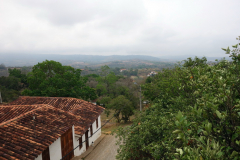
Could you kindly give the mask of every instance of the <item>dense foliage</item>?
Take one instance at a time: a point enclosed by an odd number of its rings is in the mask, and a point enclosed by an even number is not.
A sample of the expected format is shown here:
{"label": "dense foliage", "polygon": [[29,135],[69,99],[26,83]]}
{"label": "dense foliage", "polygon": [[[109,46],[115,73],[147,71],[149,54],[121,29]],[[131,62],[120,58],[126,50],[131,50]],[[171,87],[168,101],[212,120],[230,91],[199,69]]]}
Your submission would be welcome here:
{"label": "dense foliage", "polygon": [[26,75],[21,73],[21,70],[17,69],[9,69],[8,72],[9,72],[9,76],[1,76],[0,79],[0,90],[3,102],[9,102],[13,100],[19,98],[17,97],[21,94],[21,90],[27,85],[26,82]]}
{"label": "dense foliage", "polygon": [[[136,93],[137,92],[136,85],[134,85],[133,80],[127,77],[122,77],[124,76],[117,75],[113,72],[111,70],[107,65],[101,67],[101,69],[100,76],[96,76],[95,74],[90,75],[92,76],[87,76],[89,81],[88,85],[92,87],[96,88],[96,92],[98,96],[97,104],[102,105],[106,108],[105,112],[108,116],[111,110],[112,111],[119,114],[115,114],[115,116],[120,123],[122,119],[125,123],[126,122],[128,121],[130,116],[134,114],[133,113],[134,109],[138,106],[139,102]],[[124,110],[122,107],[125,106]]]}
{"label": "dense foliage", "polygon": [[133,125],[125,128],[119,128],[116,133],[119,138],[118,144],[120,145],[119,152],[116,159],[178,159],[195,160],[212,159],[210,160],[240,159],[240,76],[240,58],[238,44],[233,46],[235,49],[230,52],[230,48],[224,49],[232,58],[232,62],[223,60],[213,65],[206,64],[206,58],[199,59],[199,58],[185,60],[183,65],[178,65],[173,69],[167,69],[160,73],[145,84],[145,90],[144,94],[147,99],[151,101],[151,106],[137,116]]}
{"label": "dense foliage", "polygon": [[[107,109],[111,109],[115,111],[114,115],[117,119],[118,123],[119,122],[122,120],[124,120],[124,122],[127,122],[128,121],[130,116],[133,115],[134,108],[131,101],[126,98],[125,96],[121,95],[111,100],[106,106]],[[121,113],[121,118],[120,116]]]}
{"label": "dense foliage", "polygon": [[25,95],[34,96],[38,96],[61,97],[74,97],[81,98],[86,100],[91,99],[95,99],[96,97],[95,90],[86,85],[86,83],[87,79],[81,76],[81,70],[72,68],[73,67],[67,66],[62,66],[62,64],[58,62],[45,60],[47,61],[45,61],[41,63],[39,63],[32,68],[32,72],[29,73],[28,76],[27,80],[29,85],[29,88],[24,90],[22,94]]}
{"label": "dense foliage", "polygon": [[28,86],[27,79],[27,75],[22,73],[22,70],[20,70],[15,68],[13,69],[8,69],[9,75],[11,77],[19,78],[20,82],[22,83],[23,87],[27,87]]}

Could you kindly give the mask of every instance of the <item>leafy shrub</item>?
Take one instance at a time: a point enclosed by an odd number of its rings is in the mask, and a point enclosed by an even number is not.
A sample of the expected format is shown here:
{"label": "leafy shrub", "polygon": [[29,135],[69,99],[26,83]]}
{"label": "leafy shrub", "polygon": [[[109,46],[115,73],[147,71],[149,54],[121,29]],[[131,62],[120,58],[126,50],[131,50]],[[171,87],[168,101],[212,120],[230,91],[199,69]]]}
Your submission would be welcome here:
{"label": "leafy shrub", "polygon": [[151,83],[146,83],[144,89],[144,94],[147,99],[151,101],[152,106],[138,116],[131,127],[125,128],[119,128],[116,132],[119,139],[118,143],[120,147],[118,151],[117,159],[185,159],[190,160],[194,159],[198,160],[209,159],[213,160],[222,159],[240,159],[240,80],[240,58],[238,44],[233,46],[235,49],[231,51],[229,48],[224,50],[231,55],[233,62],[222,60],[212,67],[206,64],[206,58],[199,59],[199,58],[185,60],[183,65],[177,65],[172,69],[167,69],[155,76]]}

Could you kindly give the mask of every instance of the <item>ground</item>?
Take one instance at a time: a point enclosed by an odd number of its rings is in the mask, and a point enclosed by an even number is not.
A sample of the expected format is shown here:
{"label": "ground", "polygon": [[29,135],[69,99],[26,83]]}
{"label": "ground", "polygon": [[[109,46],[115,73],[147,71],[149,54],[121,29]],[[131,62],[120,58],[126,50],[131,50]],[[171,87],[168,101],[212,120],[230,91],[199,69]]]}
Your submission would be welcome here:
{"label": "ground", "polygon": [[113,160],[117,159],[114,157],[117,155],[117,151],[118,147],[115,143],[116,143],[116,139],[115,136],[109,135],[105,135],[105,136],[101,142],[96,146],[88,156],[86,156],[84,160]]}
{"label": "ground", "polygon": [[[116,122],[116,118],[115,118],[111,119],[112,117],[114,114],[113,110],[107,118],[107,115],[103,112],[101,115],[101,125],[104,125],[102,129],[101,128],[102,134],[110,134],[111,132],[119,127],[124,127],[132,124],[132,122],[131,121],[126,123],[118,123]],[[135,117],[133,116],[131,116],[130,119],[131,120]],[[110,118],[111,120],[107,123],[106,123]]]}

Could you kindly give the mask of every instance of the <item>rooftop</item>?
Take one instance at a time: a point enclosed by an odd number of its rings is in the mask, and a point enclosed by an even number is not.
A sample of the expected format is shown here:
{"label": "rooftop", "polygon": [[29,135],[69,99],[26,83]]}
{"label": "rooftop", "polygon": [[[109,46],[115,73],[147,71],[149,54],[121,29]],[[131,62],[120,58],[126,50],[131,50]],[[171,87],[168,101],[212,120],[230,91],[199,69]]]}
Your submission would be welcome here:
{"label": "rooftop", "polygon": [[[52,143],[56,140],[64,133],[70,128],[72,127],[75,122],[81,121],[81,118],[74,115],[65,111],[58,109],[49,105],[45,104],[46,105],[21,106],[0,106],[0,113],[8,111],[5,116],[7,120],[0,122],[0,152],[1,158],[12,159],[34,159],[40,154]],[[26,106],[27,110],[23,110]]]}
{"label": "rooftop", "polygon": [[43,104],[47,104],[62,110],[72,113],[77,116],[81,116],[81,119],[85,122],[80,124],[82,125],[75,125],[75,131],[76,133],[81,135],[85,133],[85,132],[90,126],[98,117],[103,111],[104,109],[103,107],[96,105],[95,105],[90,102],[75,98],[61,97],[37,97],[25,96],[21,96],[16,100],[10,103],[10,105],[28,105]]}
{"label": "rooftop", "polygon": [[14,101],[7,105],[0,105],[0,154],[2,159],[34,159],[71,127],[74,125],[75,134],[83,135],[90,126],[98,117],[102,112],[104,108],[83,100],[74,98],[58,97],[35,97],[23,96],[18,99]]}

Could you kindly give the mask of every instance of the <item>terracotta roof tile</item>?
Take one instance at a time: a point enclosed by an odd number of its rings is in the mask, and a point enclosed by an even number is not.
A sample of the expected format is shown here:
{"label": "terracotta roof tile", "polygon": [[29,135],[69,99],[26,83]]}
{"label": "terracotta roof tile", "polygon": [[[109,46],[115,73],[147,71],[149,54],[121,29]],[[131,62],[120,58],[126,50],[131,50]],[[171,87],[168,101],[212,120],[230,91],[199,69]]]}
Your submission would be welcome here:
{"label": "terracotta roof tile", "polygon": [[[12,112],[11,116],[13,113],[17,113],[16,117],[4,122],[0,123],[0,159],[34,159],[40,154],[52,143],[70,128],[76,122],[81,122],[82,120],[78,117],[70,113],[61,110],[56,108],[49,105],[42,105],[38,106],[28,106],[33,108],[31,110],[18,116],[18,112],[21,112],[23,106],[8,106],[0,107],[0,112],[6,111],[7,108]],[[35,116],[35,120],[33,119],[33,115]]]}
{"label": "terracotta roof tile", "polygon": [[85,132],[90,126],[104,110],[104,108],[102,107],[80,99],[75,98],[63,97],[38,97],[24,96],[20,96],[18,99],[10,103],[10,105],[25,105],[44,104],[48,104],[59,109],[70,112],[77,116],[81,116],[83,122],[82,122],[75,124],[75,133],[81,135],[85,133]]}
{"label": "terracotta roof tile", "polygon": [[[104,109],[103,107],[95,105],[86,101],[74,98],[54,97],[33,97],[23,96],[8,105],[0,105],[0,159],[34,159],[40,154],[52,143],[57,139],[71,127],[74,125],[76,135],[77,134],[82,135],[102,112]],[[34,121],[33,116],[36,116]]]}
{"label": "terracotta roof tile", "polygon": [[0,123],[7,121],[20,115],[32,110],[37,108],[39,106],[26,105],[24,106],[18,106],[14,107],[4,106],[0,106],[1,107],[0,114]]}

